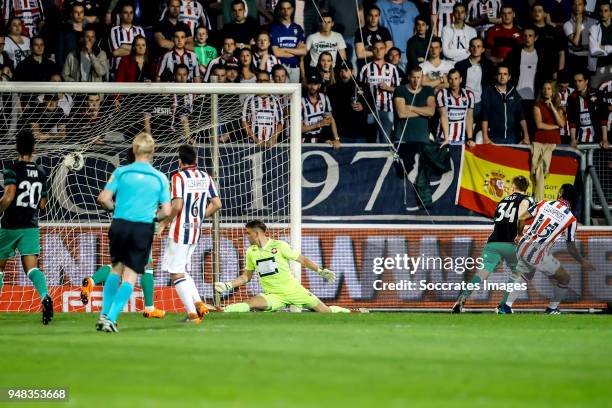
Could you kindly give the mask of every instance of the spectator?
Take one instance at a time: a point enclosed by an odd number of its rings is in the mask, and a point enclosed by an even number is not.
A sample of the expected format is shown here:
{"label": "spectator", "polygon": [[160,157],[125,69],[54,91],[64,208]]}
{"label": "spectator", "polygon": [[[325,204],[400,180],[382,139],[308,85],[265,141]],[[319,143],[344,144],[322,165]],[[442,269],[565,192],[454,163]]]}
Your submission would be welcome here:
{"label": "spectator", "polygon": [[606,100],[596,89],[590,88],[588,74],[581,72],[577,72],[573,76],[575,87],[575,91],[569,96],[567,104],[567,119],[569,123],[570,131],[570,146],[575,147],[579,144],[591,144],[599,142],[599,145],[603,148],[609,148],[607,131],[608,107],[605,106]]}
{"label": "spectator", "polygon": [[55,61],[62,67],[67,57],[70,52],[76,52],[79,48],[79,43],[83,35],[85,26],[86,25],[83,4],[75,3],[72,7],[70,22],[66,23],[62,28],[57,39],[57,44],[55,54]]}
{"label": "spectator", "polygon": [[274,16],[274,10],[276,1],[264,0],[256,0],[256,8],[259,14],[260,22],[262,24],[267,25],[273,22]]}
{"label": "spectator", "polygon": [[[71,112],[73,104],[73,99],[71,95],[64,93],[58,93],[58,105],[62,110],[66,118],[68,118]],[[50,76],[49,82],[59,83],[63,82],[62,76],[58,71]],[[39,95],[38,99],[41,103],[44,99],[43,95]]]}
{"label": "spectator", "polygon": [[420,64],[422,71],[422,75],[423,85],[431,87],[436,90],[442,88],[447,88],[448,84],[447,75],[450,70],[454,68],[454,64],[452,61],[441,58],[442,54],[442,40],[438,37],[433,37],[431,43],[428,56],[428,60]]}
{"label": "spectator", "polygon": [[18,18],[14,17],[10,19],[8,28],[9,32],[5,39],[6,39],[5,50],[10,58],[13,62],[15,67],[24,60],[31,54],[30,44],[31,42],[29,37],[22,35],[22,21]]}
{"label": "spectator", "polygon": [[198,59],[200,75],[202,80],[205,76],[207,68],[212,60],[218,57],[217,51],[215,48],[207,44],[208,36],[208,30],[205,26],[201,26],[196,29],[196,36],[194,46],[194,51]]}
{"label": "spectator", "polygon": [[474,115],[474,121],[477,128],[480,129],[481,113],[481,99],[483,91],[486,87],[492,85],[495,77],[495,67],[492,62],[484,56],[484,43],[481,38],[477,37],[470,40],[470,57],[455,64],[455,68],[459,70],[460,76],[465,80],[465,88],[473,93],[475,102]]}
{"label": "spectator", "polygon": [[14,63],[10,56],[9,56],[8,52],[5,51],[5,47],[7,39],[7,37],[0,33],[0,66],[8,66],[11,68],[11,72],[14,68]]}
{"label": "spectator", "polygon": [[547,15],[541,2],[536,1],[533,5],[531,11],[531,27],[535,31],[536,39],[535,47],[542,60],[541,69],[541,75],[543,80],[549,80],[556,79],[558,70],[559,71],[565,68],[565,47],[566,42],[558,28],[546,23]]}
{"label": "spectator", "polygon": [[406,46],[408,41],[414,32],[414,21],[419,12],[415,4],[407,0],[378,0],[376,4],[379,8],[381,12],[381,25],[389,30],[393,39],[395,46],[399,48],[403,56],[400,64],[400,68],[404,69],[407,63],[406,56]]}
{"label": "spectator", "polygon": [[400,68],[401,59],[402,55],[400,50],[396,47],[392,47],[387,53],[385,57],[385,61],[393,65],[397,69],[400,79],[400,83],[403,83],[406,77],[405,71]]}
{"label": "spectator", "polygon": [[545,179],[549,174],[551,159],[557,144],[560,144],[561,140],[560,130],[564,128],[566,122],[554,81],[546,81],[543,85],[533,108],[533,115],[536,128],[532,147],[531,164],[531,172],[534,179],[534,194],[536,201],[544,200]]}
{"label": "spectator", "polygon": [[510,75],[522,100],[523,111],[527,113],[527,118],[528,128],[531,133],[534,129],[533,116],[528,113],[533,111],[537,89],[541,89],[544,80],[542,74],[544,61],[535,48],[535,30],[531,28],[526,28],[523,32],[523,44],[522,48],[515,48],[508,54],[507,63],[510,69]]}
{"label": "spectator", "polygon": [[110,32],[110,50],[113,57],[111,65],[111,72],[115,72],[118,67],[122,57],[127,56],[131,53],[132,43],[135,37],[139,35],[145,36],[145,33],[142,27],[133,25],[134,9],[131,4],[124,4],[121,9],[120,24],[112,28]]}
{"label": "spectator", "polygon": [[58,94],[45,94],[41,102],[37,101],[25,108],[20,120],[22,123],[19,128],[27,127],[31,129],[38,142],[60,140],[66,138],[66,129],[67,119],[63,111],[59,106],[59,99]]}
{"label": "spectator", "polygon": [[288,72],[286,68],[281,64],[278,64],[273,67],[271,72],[272,78],[274,83],[287,83],[288,77]]}
{"label": "spectator", "polygon": [[608,114],[607,119],[607,130],[609,135],[612,127],[612,78],[599,86],[599,90],[604,99],[604,108],[602,113],[603,113],[605,117],[605,107],[607,107]]}
{"label": "spectator", "polygon": [[302,143],[317,143],[324,142],[328,143],[335,149],[341,148],[335,121],[332,112],[331,104],[328,97],[324,94],[320,92],[321,78],[315,71],[308,74],[306,82],[307,93],[302,98]]}
{"label": "spectator", "polygon": [[279,63],[278,59],[271,51],[270,47],[271,43],[270,36],[267,32],[261,32],[257,37],[256,44],[254,48],[255,52],[253,54],[254,63],[258,70],[264,70],[270,73],[272,72],[272,68]]}
{"label": "spectator", "polygon": [[437,139],[442,142],[442,146],[449,144],[458,145],[462,145],[467,143],[470,147],[474,145],[473,132],[475,98],[473,92],[462,87],[463,79],[458,69],[453,68],[448,74],[448,80],[449,84],[448,88],[441,88],[436,93],[436,104],[440,118],[437,134]]}
{"label": "spectator", "polygon": [[23,23],[22,30],[24,35],[28,37],[39,35],[44,23],[44,16],[42,2],[41,0],[30,0],[26,1],[20,0],[4,0],[2,7],[3,16],[3,20],[10,23],[11,19],[18,18]]}
{"label": "spectator", "polygon": [[98,0],[64,0],[62,4],[62,10],[61,14],[64,21],[68,21],[70,20],[74,5],[81,5],[84,10],[84,20],[86,24],[90,24],[99,23],[100,7]]}
{"label": "spectator", "polygon": [[424,16],[417,16],[415,20],[415,35],[408,40],[407,47],[407,58],[408,62],[407,69],[408,71],[426,61],[426,57],[430,38],[429,27],[427,20]]}
{"label": "spectator", "polygon": [[486,43],[487,49],[486,54],[489,59],[496,64],[504,61],[507,55],[513,48],[521,45],[522,39],[521,32],[514,24],[515,13],[512,7],[504,4],[501,8],[501,23],[494,26],[487,30],[486,39]]}
{"label": "spectator", "polygon": [[455,4],[459,4],[460,0],[431,0],[431,24],[433,35],[441,38],[443,29],[448,25],[452,24],[453,20],[454,8]]}
{"label": "spectator", "polygon": [[18,64],[15,73],[15,81],[44,82],[48,82],[52,74],[58,71],[56,64],[45,56],[45,44],[42,37],[36,36],[32,38],[32,54]]}
{"label": "spectator", "polygon": [[367,114],[367,104],[363,93],[351,78],[353,67],[349,60],[345,64],[338,65],[336,69],[338,80],[336,83],[330,86],[327,93],[336,119],[337,128],[341,143],[366,143]]}
{"label": "spectator", "polygon": [[[416,153],[420,154],[417,176],[414,184],[422,205],[426,208],[432,207],[432,194],[429,185],[431,176],[433,172],[433,165],[436,160],[437,153],[441,150],[438,145],[429,143],[429,120],[435,113],[436,104],[433,89],[427,86],[422,86],[422,71],[420,67],[411,69],[407,84],[399,86],[395,91],[393,97],[394,108],[396,113],[395,118],[395,140],[399,142],[400,150],[407,150],[413,158]],[[408,170],[413,166],[406,166]]]}
{"label": "spectator", "polygon": [[334,18],[336,24],[335,27],[336,31],[342,35],[346,46],[346,58],[351,61],[352,65],[356,68],[357,62],[355,48],[355,42],[356,38],[354,34],[359,28],[361,24],[365,21],[363,9],[364,0],[329,0],[329,11]]}
{"label": "spectator", "polygon": [[[178,21],[185,23],[189,29],[187,33],[187,37],[194,37],[195,29],[199,26],[205,26],[209,31],[211,28],[211,24],[209,18],[202,5],[196,0],[180,0],[180,6],[179,10]],[[168,8],[166,8],[162,11],[161,20],[165,18],[166,13],[168,12]]]}
{"label": "spectator", "polygon": [[80,41],[81,45],[80,50],[70,52],[63,67],[63,77],[66,82],[104,82],[108,81],[109,71],[108,59],[106,54],[96,43],[96,32],[91,25],[85,29],[82,37]]}
{"label": "spectator", "polygon": [[366,26],[358,28],[354,35],[355,41],[355,53],[358,60],[358,67],[361,67],[372,60],[373,55],[371,47],[375,41],[382,41],[386,44],[386,53],[394,46],[393,40],[388,29],[380,26],[380,8],[373,6],[368,9],[366,16]]}
{"label": "spectator", "polygon": [[240,73],[239,68],[239,64],[236,62],[227,62],[226,64],[225,62],[226,74],[226,82],[229,83],[235,83],[239,82],[239,77]]}
{"label": "spectator", "polygon": [[596,59],[589,56],[589,32],[592,26],[597,24],[596,20],[586,15],[585,6],[585,0],[573,0],[572,7],[572,15],[569,21],[565,22],[563,26],[563,30],[568,40],[568,61],[567,66],[575,72],[585,67],[593,73],[596,69]]}
{"label": "spectator", "polygon": [[[225,0],[211,0],[208,2],[211,9],[212,9],[221,11],[223,23],[224,25],[230,23],[232,20],[232,16],[231,1]],[[257,0],[242,0],[243,3],[248,16],[254,19],[258,18],[257,17],[257,13],[258,9],[257,4]]]}
{"label": "spectator", "polygon": [[[279,99],[275,96],[268,94],[259,94],[255,95],[249,95],[244,101],[242,107],[242,128],[246,129],[249,140],[260,146],[270,147],[277,143],[277,140],[283,129],[283,111]],[[270,83],[270,74],[266,71],[259,70],[257,73],[257,83]]]}
{"label": "spectator", "polygon": [[226,70],[225,66],[221,64],[216,64],[218,65],[211,65],[212,68],[210,68],[211,75],[209,77],[210,81],[208,82],[217,83],[226,83],[227,81],[226,74]]}
{"label": "spectator", "polygon": [[596,75],[591,79],[592,87],[598,87],[603,82],[612,77],[612,32],[611,9],[610,3],[601,3],[598,8],[599,12],[599,20],[598,24],[592,26],[589,31],[589,48],[591,57],[596,57]]}
{"label": "spectator", "polygon": [[397,69],[393,64],[386,62],[384,58],[386,46],[383,41],[378,41],[373,44],[374,60],[363,67],[360,72],[359,77],[359,81],[369,87],[373,98],[376,103],[374,112],[368,114],[368,124],[378,124],[378,142],[383,143],[388,139],[393,140],[392,127],[393,129],[393,93],[400,84],[400,77]]}
{"label": "spectator", "polygon": [[[557,83],[558,93],[560,101],[560,108],[565,118],[567,118],[567,103],[569,96],[574,92],[574,88],[570,87],[570,79],[568,71],[563,70],[558,72],[557,79]],[[570,136],[569,121],[566,121],[564,128],[560,129],[561,143],[566,145],[570,145]]]}
{"label": "spectator", "polygon": [[253,83],[257,82],[256,68],[255,67],[253,61],[252,51],[248,48],[244,48],[239,51],[238,57],[239,69],[239,82],[244,83]]}
{"label": "spectator", "polygon": [[[306,37],[316,32],[320,29],[321,20],[320,13],[329,11],[329,0],[311,0],[303,2],[303,22],[302,26]],[[278,2],[274,0],[270,1],[278,4]],[[278,9],[276,9],[274,13],[278,14]],[[294,6],[296,3],[294,0]],[[264,0],[269,1],[271,0]]]}
{"label": "spectator", "polygon": [[319,74],[322,80],[320,91],[326,93],[329,86],[334,84],[336,81],[333,63],[332,56],[330,52],[324,51],[319,55],[319,59],[316,66],[316,70]]}
{"label": "spectator", "polygon": [[299,83],[300,67],[300,57],[306,56],[307,50],[305,43],[304,32],[301,26],[293,22],[293,18],[294,8],[292,2],[288,0],[280,0],[277,5],[279,12],[279,17],[275,23],[270,26],[270,34],[272,41],[272,49],[274,54],[286,68],[289,74],[289,80],[293,83]]}
{"label": "spectator", "polygon": [[485,38],[487,30],[497,24],[501,24],[500,12],[501,14],[501,0],[470,0],[467,9],[467,18],[468,24],[475,28],[478,34],[481,38]]}
{"label": "spectator", "polygon": [[484,89],[482,97],[482,131],[484,144],[512,144],[516,143],[522,131],[522,139],[521,143],[529,144],[529,135],[526,121],[525,120],[521,103],[521,98],[515,88],[510,85],[511,78],[509,69],[507,65],[501,64],[497,66],[495,86],[490,86]]}
{"label": "spectator", "polygon": [[155,64],[149,59],[147,42],[143,36],[136,36],[133,42],[131,52],[129,57],[123,58],[118,68],[115,78],[116,82],[151,82],[155,80],[156,75],[155,68]]}
{"label": "spectator", "polygon": [[157,45],[156,55],[163,55],[174,47],[173,36],[174,38],[174,31],[177,29],[183,30],[187,35],[186,42],[187,49],[193,42],[193,38],[191,35],[191,30],[189,26],[183,22],[179,21],[179,17],[181,4],[181,0],[168,0],[165,16],[160,20],[154,28],[154,38]]}
{"label": "spectator", "polygon": [[548,16],[548,20],[552,23],[551,24],[558,28],[562,27],[564,23],[570,19],[572,10],[572,0],[542,0],[543,6],[544,4],[544,9]]}
{"label": "spectator", "polygon": [[460,3],[456,3],[453,7],[453,23],[445,26],[442,30],[442,48],[445,58],[455,62],[468,58],[469,54],[469,41],[473,38],[478,37],[475,29],[465,24],[466,12],[466,8],[464,4]]}
{"label": "spectator", "polygon": [[[209,65],[213,66],[218,65],[222,65],[230,63],[237,65],[238,61],[234,56],[234,53],[236,49],[236,43],[233,37],[229,36],[224,38],[223,42],[222,53],[220,56],[212,60]],[[207,72],[204,79],[205,82],[209,82],[209,73]]]}
{"label": "spectator", "polygon": [[186,49],[186,33],[180,29],[176,29],[173,36],[174,48],[170,51],[166,52],[160,61],[157,73],[156,81],[164,80],[165,82],[174,75],[176,66],[183,63],[188,69],[188,81],[197,83],[201,82],[199,72],[199,65],[197,57],[195,53]]}
{"label": "spectator", "polygon": [[259,29],[257,22],[254,18],[247,16],[245,5],[242,0],[233,0],[231,3],[232,22],[225,24],[224,27],[225,37],[229,36],[233,36],[239,49],[245,48],[249,48],[254,44],[256,35]]}
{"label": "spectator", "polygon": [[319,32],[309,35],[306,41],[306,48],[308,49],[310,58],[310,66],[315,67],[319,61],[319,57],[322,52],[328,52],[332,57],[332,64],[335,66],[337,62],[337,56],[338,54],[343,62],[347,59],[346,48],[346,44],[342,35],[332,30],[334,23],[333,17],[328,13],[322,13],[321,28]]}

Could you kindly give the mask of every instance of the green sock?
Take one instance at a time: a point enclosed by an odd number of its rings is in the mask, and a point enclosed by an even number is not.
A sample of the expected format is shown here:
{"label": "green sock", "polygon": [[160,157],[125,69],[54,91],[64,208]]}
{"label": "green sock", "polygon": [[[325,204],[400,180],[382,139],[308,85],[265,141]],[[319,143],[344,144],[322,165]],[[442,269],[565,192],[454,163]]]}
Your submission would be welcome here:
{"label": "green sock", "polygon": [[154,282],[153,269],[145,268],[145,273],[141,277],[140,284],[142,288],[144,300],[145,310],[150,311],[154,309]]}
{"label": "green sock", "polygon": [[250,306],[246,303],[235,303],[237,304],[232,304],[225,307],[223,309],[224,312],[228,312],[233,313],[231,312],[238,313],[249,312],[250,310]]}
{"label": "green sock", "polygon": [[32,282],[41,299],[47,296],[48,292],[45,275],[37,268],[33,268],[27,273],[28,277]]}
{"label": "green sock", "polygon": [[337,306],[329,306],[331,313],[350,313],[350,310],[348,309]]}
{"label": "green sock", "polygon": [[[479,284],[483,281],[482,280],[478,274],[477,274],[473,276],[470,282],[471,283],[475,284]],[[472,292],[472,290],[468,290],[467,287],[462,293],[465,298],[469,297],[469,296]]]}
{"label": "green sock", "polygon": [[108,276],[111,271],[111,266],[109,265],[105,265],[96,270],[96,272],[91,277],[95,285],[97,285],[106,280]]}
{"label": "green sock", "polygon": [[[507,291],[505,291],[503,295],[501,302],[500,300],[500,305],[507,303],[508,299],[508,297],[511,292]],[[510,284],[514,284],[517,280],[518,278],[513,275],[511,275],[507,283]]]}
{"label": "green sock", "polygon": [[0,271],[0,294],[1,294],[3,283],[3,273],[4,272]]}

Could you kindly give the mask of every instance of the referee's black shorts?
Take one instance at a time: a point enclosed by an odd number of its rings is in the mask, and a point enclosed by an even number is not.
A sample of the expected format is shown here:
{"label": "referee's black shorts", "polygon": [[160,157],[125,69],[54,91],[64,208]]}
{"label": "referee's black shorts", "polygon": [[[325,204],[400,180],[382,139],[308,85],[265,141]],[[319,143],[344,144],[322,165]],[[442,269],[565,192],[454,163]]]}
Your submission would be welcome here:
{"label": "referee's black shorts", "polygon": [[112,264],[121,263],[139,274],[143,274],[150,255],[154,233],[154,223],[149,223],[133,222],[120,219],[113,219],[109,232],[109,243],[111,260]]}

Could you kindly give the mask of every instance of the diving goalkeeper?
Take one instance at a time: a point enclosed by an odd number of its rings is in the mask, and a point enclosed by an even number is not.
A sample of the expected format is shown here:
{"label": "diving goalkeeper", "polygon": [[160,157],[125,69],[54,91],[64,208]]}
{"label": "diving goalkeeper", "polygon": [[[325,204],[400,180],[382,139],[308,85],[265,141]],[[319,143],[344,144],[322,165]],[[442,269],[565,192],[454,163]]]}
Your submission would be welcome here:
{"label": "diving goalkeeper", "polygon": [[295,251],[284,241],[269,239],[266,234],[267,227],[262,221],[254,220],[246,223],[246,234],[250,244],[246,254],[246,266],[243,274],[229,282],[218,282],[214,285],[217,292],[222,293],[236,288],[249,282],[255,272],[259,274],[261,286],[264,292],[251,298],[245,303],[238,303],[226,306],[222,311],[227,312],[247,312],[251,310],[275,311],[292,305],[324,313],[350,313],[349,309],[336,306],[327,306],[295,280],[291,273],[289,265],[290,260],[298,262],[302,265],[316,272],[328,282],[335,283],[335,273],[326,269],[322,269],[311,260]]}

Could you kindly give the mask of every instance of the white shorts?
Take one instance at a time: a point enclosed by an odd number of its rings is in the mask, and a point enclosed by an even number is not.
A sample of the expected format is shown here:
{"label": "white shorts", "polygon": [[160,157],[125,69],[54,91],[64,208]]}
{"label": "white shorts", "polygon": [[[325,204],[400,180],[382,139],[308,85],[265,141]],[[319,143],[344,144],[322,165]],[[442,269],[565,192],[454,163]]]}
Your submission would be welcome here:
{"label": "white shorts", "polygon": [[162,271],[166,271],[172,274],[178,274],[187,272],[188,266],[190,266],[190,261],[196,246],[195,244],[179,244],[168,238],[162,262]]}
{"label": "white shorts", "polygon": [[561,267],[560,262],[553,256],[547,253],[537,264],[533,264],[522,258],[519,258],[517,270],[524,273],[529,272],[540,272],[546,276],[551,276],[555,274],[559,269]]}

